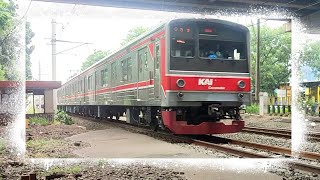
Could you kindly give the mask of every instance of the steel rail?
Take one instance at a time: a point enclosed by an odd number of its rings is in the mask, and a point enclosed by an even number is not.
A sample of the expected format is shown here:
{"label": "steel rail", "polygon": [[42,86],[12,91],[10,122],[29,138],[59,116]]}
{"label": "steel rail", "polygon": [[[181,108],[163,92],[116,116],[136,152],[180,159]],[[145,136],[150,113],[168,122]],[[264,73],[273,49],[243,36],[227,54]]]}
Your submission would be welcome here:
{"label": "steel rail", "polygon": [[[278,129],[269,129],[265,128],[251,127],[246,127],[241,131],[243,132],[259,134],[264,135],[272,136],[276,137],[280,137],[284,138],[291,139],[291,132],[290,130]],[[309,132],[311,133],[307,133],[308,138],[312,140],[319,141],[320,141],[320,133],[319,133]]]}
{"label": "steel rail", "polygon": [[[198,140],[192,140],[192,144],[200,146],[202,146],[215,149],[219,151],[224,152],[231,154],[248,158],[275,158],[270,156],[269,156],[251,152],[238,149],[237,148],[220,145],[204,141]],[[290,167],[304,171],[313,173],[320,174],[320,167],[304,163],[298,162],[289,162],[288,165]]]}
{"label": "steel rail", "polygon": [[[292,156],[292,152],[290,148],[286,148],[273,146],[261,144],[249,142],[236,140],[230,139],[230,144],[238,145],[263,150],[271,152],[278,154],[284,154],[288,156]],[[299,157],[306,159],[313,160],[320,160],[320,155],[319,153],[307,152],[303,151],[299,153]]]}

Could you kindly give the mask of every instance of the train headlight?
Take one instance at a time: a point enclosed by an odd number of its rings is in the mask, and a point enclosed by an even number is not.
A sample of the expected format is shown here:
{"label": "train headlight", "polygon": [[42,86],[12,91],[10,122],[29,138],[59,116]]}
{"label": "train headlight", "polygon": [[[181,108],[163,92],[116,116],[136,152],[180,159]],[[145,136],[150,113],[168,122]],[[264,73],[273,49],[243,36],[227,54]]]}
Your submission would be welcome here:
{"label": "train headlight", "polygon": [[185,85],[185,81],[182,79],[178,79],[176,82],[176,83],[179,88],[183,88]]}
{"label": "train headlight", "polygon": [[238,80],[238,87],[242,89],[245,88],[246,85],[244,81],[240,80],[239,82]]}

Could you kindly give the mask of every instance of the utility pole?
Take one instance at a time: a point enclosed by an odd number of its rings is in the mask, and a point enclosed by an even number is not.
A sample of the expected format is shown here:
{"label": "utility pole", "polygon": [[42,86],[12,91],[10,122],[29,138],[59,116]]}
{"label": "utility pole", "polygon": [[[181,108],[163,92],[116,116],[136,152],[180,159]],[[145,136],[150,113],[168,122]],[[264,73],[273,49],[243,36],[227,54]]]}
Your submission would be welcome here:
{"label": "utility pole", "polygon": [[38,75],[39,77],[38,78],[40,82],[41,80],[41,70],[40,59],[39,62],[39,70]]}
{"label": "utility pole", "polygon": [[255,101],[257,102],[259,101],[260,85],[260,19],[258,19],[257,26],[257,52],[256,67],[256,71],[255,82],[256,80],[255,87]]}
{"label": "utility pole", "polygon": [[[91,44],[93,43],[82,42],[79,42],[63,40],[57,40],[56,37],[56,25],[62,23],[58,23],[54,20],[56,19],[52,19],[52,37],[50,38],[44,38],[47,39],[51,39],[52,53],[52,80],[55,81],[56,81],[56,56],[59,54],[61,54],[67,51],[69,51],[82,46],[84,45]],[[75,46],[65,50],[59,51],[61,52],[56,52],[56,46],[57,42],[69,43],[73,43],[80,44],[80,45]]]}
{"label": "utility pole", "polygon": [[52,80],[55,81],[56,81],[56,22],[53,18],[52,21],[52,36],[51,40],[52,46]]}

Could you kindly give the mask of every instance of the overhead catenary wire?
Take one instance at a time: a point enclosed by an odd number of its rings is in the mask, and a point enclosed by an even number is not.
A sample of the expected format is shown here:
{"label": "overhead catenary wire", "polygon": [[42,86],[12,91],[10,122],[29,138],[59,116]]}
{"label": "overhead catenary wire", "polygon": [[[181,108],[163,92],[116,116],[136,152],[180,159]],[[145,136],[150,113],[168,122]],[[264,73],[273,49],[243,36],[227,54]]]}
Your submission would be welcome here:
{"label": "overhead catenary wire", "polygon": [[67,51],[74,49],[81,46],[89,44],[90,43],[83,43],[79,45],[65,50],[59,52],[54,55],[57,55]]}

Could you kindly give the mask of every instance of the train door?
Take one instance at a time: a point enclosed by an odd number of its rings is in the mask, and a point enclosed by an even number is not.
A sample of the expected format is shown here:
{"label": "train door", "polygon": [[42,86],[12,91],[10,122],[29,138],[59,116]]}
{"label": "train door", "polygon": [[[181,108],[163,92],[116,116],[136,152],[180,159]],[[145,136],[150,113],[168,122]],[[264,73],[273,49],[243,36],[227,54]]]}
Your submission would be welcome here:
{"label": "train door", "polygon": [[154,97],[155,99],[159,99],[160,97],[160,44],[158,40],[155,44],[154,57],[155,55],[154,60]]}
{"label": "train door", "polygon": [[113,90],[116,88],[113,88],[117,86],[118,77],[117,74],[117,60],[115,63],[114,61],[111,65],[111,87],[113,87],[111,92],[111,96],[114,103],[115,102],[117,101],[117,95],[116,91]]}
{"label": "train door", "polygon": [[97,98],[96,92],[98,88],[97,85],[98,87],[98,79],[99,81],[98,74],[98,70],[95,71],[94,80],[95,78],[94,85],[94,89],[93,87],[94,91],[94,102],[96,102],[95,104],[97,104]]}
{"label": "train door", "polygon": [[90,105],[92,102],[92,96],[93,96],[91,92],[93,88],[92,87],[93,75],[92,74],[88,76],[88,88],[86,89],[88,89],[87,93],[88,91],[88,101]]}
{"label": "train door", "polygon": [[83,102],[86,104],[87,103],[86,99],[87,87],[87,76],[84,76],[84,77],[83,81],[84,79],[83,83],[84,81],[83,86],[83,94],[84,94],[83,98]]}
{"label": "train door", "polygon": [[145,84],[144,82],[148,80],[149,72],[148,67],[149,65],[147,55],[147,48],[144,48],[138,51],[138,99],[143,100],[147,100],[147,98],[149,94],[147,90],[144,86],[145,86]]}
{"label": "train door", "polygon": [[83,79],[84,78],[80,77],[81,78],[80,83],[80,104],[81,106],[84,100],[83,97],[84,93],[83,80]]}

